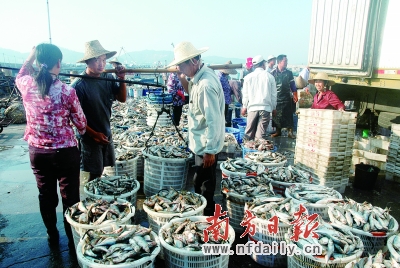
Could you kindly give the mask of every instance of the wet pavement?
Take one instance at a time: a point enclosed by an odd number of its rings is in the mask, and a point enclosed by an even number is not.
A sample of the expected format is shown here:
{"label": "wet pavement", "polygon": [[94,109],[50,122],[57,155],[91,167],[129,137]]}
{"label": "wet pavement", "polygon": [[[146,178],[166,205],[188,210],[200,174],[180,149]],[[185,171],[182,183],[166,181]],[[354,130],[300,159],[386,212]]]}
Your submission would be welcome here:
{"label": "wet pavement", "polygon": [[[47,234],[40,215],[38,203],[38,192],[29,162],[28,144],[22,139],[25,125],[9,125],[0,135],[0,267],[79,267],[76,261],[70,257],[62,221],[62,205],[58,204],[57,211],[58,221],[57,226],[60,232],[60,240],[59,247],[55,249],[50,249],[47,242]],[[400,183],[384,180],[384,174],[380,174],[376,189],[372,191],[354,189],[350,184],[342,196],[351,198],[359,202],[367,201],[376,206],[391,208],[391,215],[400,220],[400,201],[396,198],[400,192]],[[263,267],[255,262],[248,256],[234,255],[230,257],[229,267]],[[140,190],[138,197],[137,212],[134,219],[135,223],[146,224],[146,216],[141,208],[144,196]],[[295,141],[283,137],[273,140],[280,150],[289,150],[294,151]],[[195,169],[191,168],[188,175],[187,190],[193,190],[191,179]],[[215,196],[217,203],[222,203],[222,196],[218,187]],[[235,243],[247,243],[247,237],[239,239],[240,233],[237,233]],[[156,259],[155,267],[164,267],[164,261]],[[217,175],[220,179],[220,170]],[[86,174],[82,173],[81,179]],[[81,198],[86,197],[82,193]]]}

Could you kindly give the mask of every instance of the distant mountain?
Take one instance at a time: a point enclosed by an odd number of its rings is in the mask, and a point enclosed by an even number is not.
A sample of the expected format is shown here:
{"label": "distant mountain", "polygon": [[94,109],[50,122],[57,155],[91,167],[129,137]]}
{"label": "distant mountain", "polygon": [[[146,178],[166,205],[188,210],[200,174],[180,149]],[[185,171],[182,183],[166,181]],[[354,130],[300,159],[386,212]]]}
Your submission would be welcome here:
{"label": "distant mountain", "polygon": [[[174,56],[172,51],[142,50],[144,51],[135,51],[126,53],[122,55],[118,56],[118,60],[127,65],[146,65],[153,66],[159,63],[162,65],[167,64],[173,60]],[[4,64],[4,66],[10,66],[14,63],[20,64],[23,63],[28,56],[29,52],[25,53],[21,53],[10,49],[6,49],[0,48],[0,64]],[[79,52],[74,51],[64,48],[60,47],[63,54],[63,63],[75,64],[79,60],[83,58],[84,52]],[[204,56],[203,58],[204,62],[211,64],[223,64],[230,60],[235,64],[238,63],[245,63],[245,59],[231,58],[222,57],[218,56]]]}

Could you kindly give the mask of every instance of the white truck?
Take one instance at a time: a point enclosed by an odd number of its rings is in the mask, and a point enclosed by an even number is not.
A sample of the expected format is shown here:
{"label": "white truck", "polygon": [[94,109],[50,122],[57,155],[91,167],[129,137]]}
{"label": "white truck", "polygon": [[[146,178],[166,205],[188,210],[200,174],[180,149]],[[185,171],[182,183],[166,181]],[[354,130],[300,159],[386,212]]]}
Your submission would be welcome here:
{"label": "white truck", "polygon": [[364,113],[371,115],[361,124],[372,128],[377,123],[382,128],[390,128],[391,123],[400,123],[400,0],[313,0],[308,61],[308,65],[312,75],[318,72],[325,72],[337,83],[332,88],[342,101],[353,100],[360,119]]}

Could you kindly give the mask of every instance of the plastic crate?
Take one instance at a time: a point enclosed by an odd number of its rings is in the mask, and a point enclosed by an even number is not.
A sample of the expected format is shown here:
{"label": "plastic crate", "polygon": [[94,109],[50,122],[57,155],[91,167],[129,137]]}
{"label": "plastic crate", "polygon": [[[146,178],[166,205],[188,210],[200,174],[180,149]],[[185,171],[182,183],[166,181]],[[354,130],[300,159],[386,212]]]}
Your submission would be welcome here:
{"label": "plastic crate", "polygon": [[113,265],[100,264],[96,262],[91,258],[86,258],[83,254],[82,248],[87,244],[84,240],[80,241],[77,247],[76,252],[79,265],[82,268],[105,268],[109,267],[128,268],[133,268],[131,267],[140,268],[149,268],[154,267],[154,263],[157,256],[160,252],[161,247],[159,239],[156,233],[152,231],[149,236],[157,243],[157,247],[153,250],[149,256],[143,257],[139,259],[132,262]]}
{"label": "plastic crate", "polygon": [[189,162],[187,158],[164,158],[158,157],[148,154],[143,150],[143,155],[145,159],[144,170],[144,194],[147,196],[151,196],[156,194],[162,189],[171,187],[177,190],[184,189],[186,185],[186,182],[189,169]]}
{"label": "plastic crate", "polygon": [[[256,231],[254,236],[248,235],[248,241],[252,241],[256,244],[259,240],[264,244],[270,244],[270,245],[274,242],[280,243],[282,241],[286,241],[284,236],[287,232],[291,226],[280,222],[278,226],[278,234],[270,234],[268,231],[268,221],[260,218],[251,219],[251,223],[255,225],[255,231]],[[257,255],[253,252],[250,256],[253,260],[261,265],[269,267],[287,267],[287,256],[279,254],[273,255]]]}
{"label": "plastic crate", "polygon": [[[87,185],[95,182],[93,181],[89,182],[85,184],[84,189],[85,194],[90,197],[99,199],[104,198],[110,198],[108,199],[115,198],[119,198],[125,200],[129,202],[134,206],[136,207],[137,199],[137,193],[140,188],[140,184],[136,179],[132,179],[133,182],[135,182],[135,188],[131,191],[130,192],[119,195],[111,195],[113,196],[107,195],[99,195],[89,192],[88,188],[87,190]],[[108,178],[101,177],[100,179],[102,180],[106,180]]]}
{"label": "plastic crate", "polygon": [[[118,203],[127,203],[130,207],[130,213],[125,216],[118,221],[107,222],[102,224],[97,225],[89,224],[82,224],[74,221],[71,217],[69,213],[71,211],[67,210],[64,215],[66,219],[71,226],[75,248],[77,247],[81,238],[88,230],[93,229],[99,229],[110,226],[114,224],[124,224],[128,222],[135,214],[135,207],[133,207],[130,203],[123,199],[117,198]],[[108,201],[112,201],[116,199],[113,197],[102,197],[102,199],[104,199]],[[77,204],[76,204],[72,206],[77,206]]]}
{"label": "plastic crate", "polygon": [[152,210],[145,204],[143,204],[143,209],[147,214],[148,219],[150,227],[153,228],[151,229],[157,233],[158,233],[160,228],[167,223],[174,217],[181,217],[179,218],[194,216],[203,216],[203,213],[207,203],[206,199],[202,196],[198,194],[194,194],[200,197],[202,201],[202,205],[199,207],[193,210],[188,210],[187,212],[177,213],[155,212],[157,211]]}
{"label": "plastic crate", "polygon": [[321,258],[317,259],[310,255],[303,255],[301,250],[296,246],[295,251],[301,252],[300,256],[295,254],[291,256],[287,256],[287,260],[288,264],[287,267],[292,268],[311,268],[322,267],[339,268],[343,268],[349,263],[360,258],[362,254],[362,250],[357,251],[356,254],[351,255],[345,258],[338,258],[333,260],[329,260],[327,264],[325,264],[325,259]]}
{"label": "plastic crate", "polygon": [[[184,267],[199,268],[211,268],[216,267],[223,268],[228,267],[229,261],[229,255],[204,255],[202,251],[189,251],[185,249],[176,248],[166,243],[162,236],[159,236],[160,242],[163,247],[165,262],[165,267],[173,267],[180,268]],[[206,221],[207,216],[193,216],[191,217],[174,219],[165,225],[160,229],[160,233],[165,229],[171,228],[172,223],[177,222],[181,222],[186,219],[190,219],[192,221]],[[229,225],[229,239],[229,244],[232,245],[235,239],[235,233],[233,228]],[[225,222],[222,222],[222,228],[226,227],[225,226]]]}
{"label": "plastic crate", "polygon": [[103,173],[108,175],[111,176],[125,175],[126,174],[132,178],[135,179],[137,178],[137,161],[139,157],[137,156],[133,158],[133,159],[121,161],[115,161],[115,166],[104,167]]}

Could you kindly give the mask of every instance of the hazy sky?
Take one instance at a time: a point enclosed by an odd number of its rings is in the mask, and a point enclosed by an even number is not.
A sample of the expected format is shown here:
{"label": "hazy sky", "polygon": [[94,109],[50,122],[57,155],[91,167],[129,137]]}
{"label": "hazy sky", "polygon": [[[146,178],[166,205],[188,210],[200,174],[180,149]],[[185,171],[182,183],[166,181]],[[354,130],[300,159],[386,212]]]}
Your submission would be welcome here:
{"label": "hazy sky", "polygon": [[[84,42],[98,39],[105,49],[120,51],[122,46],[126,52],[144,50],[172,50],[171,43],[177,44],[182,41],[190,41],[198,48],[206,46],[210,47],[206,55],[239,58],[245,58],[259,54],[265,57],[270,54],[288,54],[289,64],[306,64],[308,49],[312,0],[233,0],[229,1],[219,0],[168,0],[49,0],[50,22],[52,43],[64,48],[80,52],[84,51]],[[32,46],[42,42],[49,42],[49,31],[47,5],[47,0],[0,0],[1,36],[0,47],[11,49],[21,52],[28,52]]]}

